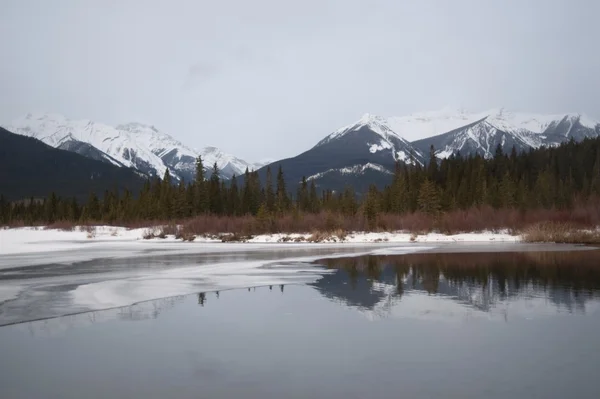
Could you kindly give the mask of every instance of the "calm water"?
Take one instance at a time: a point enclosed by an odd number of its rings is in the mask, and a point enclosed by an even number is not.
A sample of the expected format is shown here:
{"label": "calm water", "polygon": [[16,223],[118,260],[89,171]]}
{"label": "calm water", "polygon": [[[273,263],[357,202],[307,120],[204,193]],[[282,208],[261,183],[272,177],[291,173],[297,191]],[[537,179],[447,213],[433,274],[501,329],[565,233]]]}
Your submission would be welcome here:
{"label": "calm water", "polygon": [[428,254],[331,259],[318,262],[331,272],[309,285],[279,285],[205,293],[146,302],[133,306],[0,327],[0,398],[263,398],[267,397],[290,398],[442,398],[597,398],[600,394],[600,257],[597,251],[575,252],[468,254]]}

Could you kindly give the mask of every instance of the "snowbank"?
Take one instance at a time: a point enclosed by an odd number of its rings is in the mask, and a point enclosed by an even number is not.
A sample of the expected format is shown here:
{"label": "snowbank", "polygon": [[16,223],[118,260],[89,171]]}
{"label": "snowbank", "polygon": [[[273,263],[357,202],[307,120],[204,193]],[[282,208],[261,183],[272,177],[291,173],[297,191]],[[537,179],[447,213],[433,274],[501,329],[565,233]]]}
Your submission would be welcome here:
{"label": "snowbank", "polygon": [[[183,250],[211,243],[220,243],[220,239],[216,237],[198,237],[192,243],[184,243],[170,236],[164,239],[157,238],[149,240],[142,239],[148,229],[127,229],[123,227],[97,226],[93,228],[80,227],[71,231],[53,230],[37,227],[33,227],[10,229],[0,229],[0,255],[15,255],[75,250],[85,248],[89,250],[100,249],[109,245],[113,247],[128,244],[125,248],[132,250],[163,249],[174,249]],[[443,243],[462,242],[466,243],[497,242],[519,242],[521,237],[508,234],[508,232],[487,232],[446,235],[435,233],[420,235],[415,235],[399,232],[387,232],[375,233],[353,232],[342,238],[331,236],[318,241],[324,244],[339,244],[348,243],[355,244],[378,243]],[[295,245],[312,241],[310,233],[304,234],[280,234],[258,235],[246,240],[246,243],[265,244]]]}
{"label": "snowbank", "polygon": [[[362,232],[354,232],[350,233],[343,238],[332,236],[319,242],[360,243],[409,243],[413,242],[422,243],[432,243],[436,242],[445,243],[460,242],[469,243],[492,242],[520,242],[520,236],[511,235],[507,231],[497,232],[486,231],[477,233],[467,233],[452,235],[447,235],[436,233],[430,233],[421,235],[399,232],[380,232],[376,233]],[[310,242],[312,234],[271,234],[267,235],[258,235],[246,241],[252,243],[305,242]]]}

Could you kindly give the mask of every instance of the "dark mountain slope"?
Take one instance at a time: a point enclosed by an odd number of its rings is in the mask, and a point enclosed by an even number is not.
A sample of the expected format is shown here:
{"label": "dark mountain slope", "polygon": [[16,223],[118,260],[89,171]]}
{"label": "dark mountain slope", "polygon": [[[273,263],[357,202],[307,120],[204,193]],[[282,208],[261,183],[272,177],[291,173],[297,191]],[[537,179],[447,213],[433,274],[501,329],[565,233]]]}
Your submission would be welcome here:
{"label": "dark mountain slope", "polygon": [[[317,187],[323,189],[342,190],[346,185],[353,186],[357,192],[365,191],[371,183],[382,187],[390,182],[395,166],[396,161],[410,161],[410,155],[414,156],[416,162],[422,162],[423,156],[415,150],[405,141],[393,135],[385,135],[378,131],[377,127],[361,121],[354,125],[334,133],[321,141],[311,149],[295,157],[275,162],[270,165],[274,177],[280,164],[285,174],[287,184],[289,189],[294,192],[302,177],[315,181]],[[265,181],[267,165],[259,170],[261,181]]]}
{"label": "dark mountain slope", "polygon": [[46,196],[53,191],[60,196],[73,196],[79,199],[85,199],[92,191],[100,195],[106,190],[111,190],[116,187],[121,190],[127,188],[135,194],[140,190],[145,180],[144,176],[128,168],[121,168],[102,161],[91,159],[72,152],[56,149],[47,145],[36,139],[14,134],[0,127],[0,193],[10,200],[15,200],[25,198]]}

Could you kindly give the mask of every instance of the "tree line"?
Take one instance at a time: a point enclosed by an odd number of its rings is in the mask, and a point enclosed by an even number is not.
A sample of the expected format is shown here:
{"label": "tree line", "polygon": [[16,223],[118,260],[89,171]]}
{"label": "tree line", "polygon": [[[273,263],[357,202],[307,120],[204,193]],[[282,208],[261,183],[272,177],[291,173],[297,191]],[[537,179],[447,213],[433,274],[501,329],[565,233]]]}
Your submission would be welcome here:
{"label": "tree line", "polygon": [[292,214],[328,212],[351,216],[362,213],[371,225],[381,213],[398,214],[421,212],[434,217],[453,210],[487,206],[499,209],[508,208],[527,209],[569,209],[578,200],[596,199],[600,194],[600,139],[596,138],[577,143],[572,140],[558,147],[537,149],[519,153],[514,149],[507,154],[498,146],[493,157],[487,159],[477,155],[453,155],[447,159],[437,160],[434,147],[430,148],[430,161],[423,166],[415,162],[397,163],[391,183],[382,189],[372,185],[367,193],[357,196],[351,186],[340,192],[319,189],[313,180],[302,179],[294,191],[288,191],[283,170],[279,167],[275,177],[268,167],[265,181],[261,181],[257,172],[246,170],[241,185],[235,175],[228,181],[221,178],[216,163],[207,177],[201,157],[197,159],[195,180],[191,182],[174,182],[168,169],[162,179],[148,179],[140,192],[135,195],[128,191],[105,191],[101,197],[92,192],[84,205],[71,198],[62,198],[52,193],[45,199],[30,199],[10,203],[0,196],[0,222],[5,225],[20,222],[26,224],[50,224],[58,221],[81,222],[98,222],[113,224],[141,221],[183,219],[201,215],[274,217]]}

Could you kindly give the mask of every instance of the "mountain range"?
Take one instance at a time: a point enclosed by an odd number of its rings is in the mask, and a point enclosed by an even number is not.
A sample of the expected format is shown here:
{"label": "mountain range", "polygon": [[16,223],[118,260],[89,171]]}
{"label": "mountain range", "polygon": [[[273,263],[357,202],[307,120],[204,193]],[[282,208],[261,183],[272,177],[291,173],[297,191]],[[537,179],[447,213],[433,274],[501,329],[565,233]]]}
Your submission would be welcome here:
{"label": "mountain range", "polygon": [[[456,155],[479,155],[486,158],[492,157],[499,145],[506,154],[514,148],[519,152],[543,146],[555,146],[571,139],[580,141],[587,137],[596,137],[600,135],[600,123],[582,114],[539,115],[510,112],[504,109],[496,109],[480,113],[470,113],[464,110],[442,110],[388,118],[366,113],[356,122],[341,128],[328,135],[309,150],[294,157],[275,162],[271,167],[282,167],[293,187],[304,177],[315,182],[317,187],[340,190],[347,185],[353,186],[357,192],[364,192],[370,184],[383,185],[390,182],[397,161],[423,165],[430,160],[430,147],[434,147],[436,158],[441,159]],[[264,175],[266,171],[264,167],[258,172]]]}
{"label": "mountain range", "polygon": [[167,168],[175,179],[192,180],[195,173],[195,163],[198,155],[202,156],[205,169],[209,172],[216,161],[222,177],[228,179],[234,174],[241,175],[248,167],[251,171],[263,165],[259,163],[249,163],[214,147],[206,147],[198,151],[191,148],[153,126],[137,123],[130,123],[116,126],[112,126],[87,120],[71,120],[57,114],[29,114],[3,127],[14,133],[35,138],[53,147],[69,151],[118,166],[133,168],[149,176],[163,176]]}
{"label": "mountain range", "polygon": [[27,115],[4,126],[8,131],[38,139],[53,147],[73,152],[114,166],[132,168],[146,175],[162,176],[167,168],[175,178],[189,181],[194,178],[196,157],[200,155],[209,174],[213,164],[217,163],[223,178],[227,179],[234,175],[241,175],[246,169],[257,170],[264,180],[268,165],[273,170],[283,167],[290,191],[304,178],[314,181],[318,188],[338,190],[349,184],[358,192],[366,190],[370,184],[383,185],[390,182],[397,162],[423,165],[429,161],[432,145],[438,160],[459,154],[492,157],[499,145],[506,154],[514,148],[519,152],[543,146],[556,146],[568,140],[580,141],[588,137],[600,137],[600,123],[582,114],[572,113],[546,115],[514,112],[501,108],[480,112],[470,112],[460,109],[448,109],[413,114],[400,117],[384,117],[366,113],[357,121],[328,134],[308,150],[294,157],[271,162],[257,163],[247,162],[213,147],[206,147],[198,151],[186,146],[171,136],[150,125],[131,123],[114,127],[86,120],[70,120],[60,115],[52,114]]}
{"label": "mountain range", "polygon": [[119,189],[122,193],[125,188],[136,194],[142,187],[146,179],[143,174],[133,169],[122,167],[64,150],[54,148],[36,139],[14,134],[0,127],[0,194],[10,200],[27,199],[31,197],[44,197],[53,192],[62,197],[74,197],[80,201],[86,200],[92,191],[101,197],[105,190]]}

